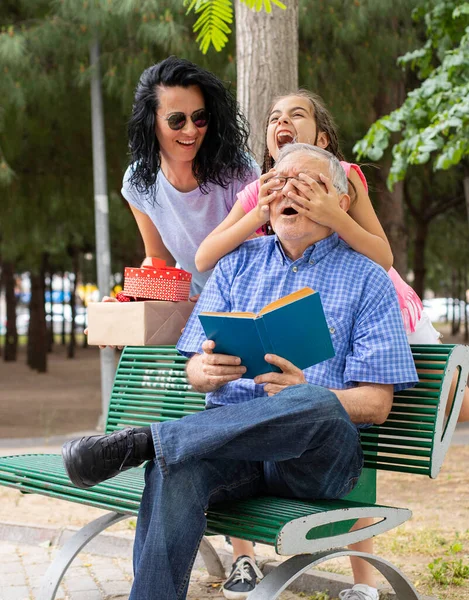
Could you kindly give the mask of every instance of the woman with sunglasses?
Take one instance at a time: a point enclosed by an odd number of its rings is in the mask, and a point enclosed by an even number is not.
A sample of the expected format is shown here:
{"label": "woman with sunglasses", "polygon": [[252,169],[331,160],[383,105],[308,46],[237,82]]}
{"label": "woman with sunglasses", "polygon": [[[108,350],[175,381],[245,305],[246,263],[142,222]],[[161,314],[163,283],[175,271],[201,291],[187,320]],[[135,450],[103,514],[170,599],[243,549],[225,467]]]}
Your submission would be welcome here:
{"label": "woman with sunglasses", "polygon": [[249,183],[257,179],[260,171],[250,156],[247,144],[248,126],[233,97],[218,78],[208,71],[186,60],[172,56],[144,70],[137,86],[132,113],[128,128],[131,163],[124,176],[122,194],[129,204],[143,239],[146,257],[157,257],[165,260],[169,266],[177,265],[192,274],[191,294],[196,295],[200,293],[211,272],[199,273],[196,268],[194,258],[199,245],[211,231],[225,219],[235,202],[237,194]]}

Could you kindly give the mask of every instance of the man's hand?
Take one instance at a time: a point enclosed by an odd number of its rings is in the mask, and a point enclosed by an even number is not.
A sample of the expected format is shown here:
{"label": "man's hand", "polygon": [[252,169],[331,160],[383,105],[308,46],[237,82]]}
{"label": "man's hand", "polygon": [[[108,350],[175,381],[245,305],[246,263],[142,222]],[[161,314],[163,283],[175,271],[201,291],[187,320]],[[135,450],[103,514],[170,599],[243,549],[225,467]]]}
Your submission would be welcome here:
{"label": "man's hand", "polygon": [[307,383],[302,370],[298,368],[289,361],[276,355],[268,354],[264,357],[267,362],[280,368],[282,372],[280,373],[275,373],[271,372],[256,377],[253,381],[257,384],[265,384],[264,389],[268,394],[268,396],[272,396],[278,393],[287,387],[294,385],[303,384]]}
{"label": "man's hand", "polygon": [[204,392],[213,392],[227,383],[239,379],[246,371],[246,367],[241,365],[241,359],[234,356],[214,353],[215,342],[211,340],[206,340],[202,345],[203,354],[198,354],[192,357],[187,366],[187,374],[190,382],[197,391]]}

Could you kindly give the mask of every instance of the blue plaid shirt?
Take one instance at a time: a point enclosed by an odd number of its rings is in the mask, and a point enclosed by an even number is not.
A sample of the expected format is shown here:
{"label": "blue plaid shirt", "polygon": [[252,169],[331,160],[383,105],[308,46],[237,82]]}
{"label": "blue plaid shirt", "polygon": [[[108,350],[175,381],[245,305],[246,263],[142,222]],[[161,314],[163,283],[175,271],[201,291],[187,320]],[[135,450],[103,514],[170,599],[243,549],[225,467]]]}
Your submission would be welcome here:
{"label": "blue plaid shirt", "polygon": [[[406,335],[394,286],[384,269],[352,249],[334,233],[306,249],[302,257],[294,262],[286,256],[276,236],[260,237],[246,242],[235,251],[220,260],[206,285],[177,345],[178,352],[186,356],[202,352],[201,346],[206,337],[197,314],[203,311],[216,311],[220,312],[243,311],[259,312],[266,304],[306,286],[319,292],[336,353],[335,357],[304,370],[305,378],[309,383],[333,389],[344,389],[356,386],[360,382],[384,384],[394,384],[395,391],[414,386],[418,379]],[[262,385],[256,385],[252,379],[240,379],[223,386],[215,392],[207,394],[207,403],[215,405],[243,402],[266,394]]]}

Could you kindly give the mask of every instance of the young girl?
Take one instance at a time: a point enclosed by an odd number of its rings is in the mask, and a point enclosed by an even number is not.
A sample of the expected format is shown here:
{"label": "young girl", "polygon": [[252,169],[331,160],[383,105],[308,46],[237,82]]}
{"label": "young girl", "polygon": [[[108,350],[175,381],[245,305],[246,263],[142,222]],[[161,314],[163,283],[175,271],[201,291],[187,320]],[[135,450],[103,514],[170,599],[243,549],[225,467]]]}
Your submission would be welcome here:
{"label": "young girl", "polygon": [[[366,180],[361,170],[357,165],[344,162],[339,147],[338,138],[334,123],[319,97],[304,90],[275,99],[269,112],[266,133],[266,146],[262,177],[250,184],[237,196],[237,200],[228,216],[200,245],[195,258],[196,267],[201,271],[213,268],[218,260],[254,235],[263,235],[269,216],[269,203],[275,199],[277,192],[270,190],[271,186],[275,186],[275,172],[274,163],[282,146],[293,141],[312,144],[326,149],[339,158],[350,182],[350,195],[353,201],[348,213],[344,212],[337,202],[331,202],[330,194],[321,193],[318,185],[314,201],[305,201],[303,207],[294,206],[299,212],[337,232],[352,248],[378,263],[387,270],[396,288],[405,327],[410,343],[437,343],[440,337],[425,314],[419,297],[400,277],[392,267],[393,255],[388,241],[370,201]],[[374,570],[369,563],[355,557],[351,557],[355,583],[352,589],[341,592],[341,600],[378,600]],[[372,554],[373,544],[371,539],[356,544],[351,548]],[[466,389],[466,396],[459,420],[467,420],[469,416],[469,394]],[[355,527],[366,527],[372,523],[372,519],[360,519]],[[323,183],[329,188],[327,178],[321,177]],[[246,550],[246,554],[254,555]]]}

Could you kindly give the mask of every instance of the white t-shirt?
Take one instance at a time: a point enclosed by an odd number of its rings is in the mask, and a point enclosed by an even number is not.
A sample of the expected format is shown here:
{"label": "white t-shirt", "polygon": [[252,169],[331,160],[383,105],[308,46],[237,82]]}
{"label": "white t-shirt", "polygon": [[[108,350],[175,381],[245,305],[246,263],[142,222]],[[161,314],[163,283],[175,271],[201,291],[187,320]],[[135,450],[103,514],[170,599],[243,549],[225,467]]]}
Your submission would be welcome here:
{"label": "white t-shirt", "polygon": [[206,184],[210,189],[209,193],[203,194],[199,188],[186,193],[177,191],[160,170],[155,184],[144,194],[138,192],[129,182],[132,166],[128,167],[125,173],[121,193],[128,202],[150,218],[158,230],[163,242],[180,267],[192,274],[191,294],[199,294],[212,272],[198,273],[195,264],[195,254],[200,244],[226,217],[235,203],[237,194],[247,185],[260,176],[260,170],[257,164],[253,162],[252,169],[244,179],[233,179],[225,189],[216,184]]}

